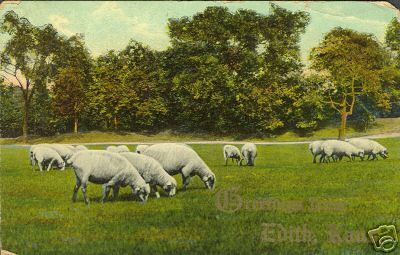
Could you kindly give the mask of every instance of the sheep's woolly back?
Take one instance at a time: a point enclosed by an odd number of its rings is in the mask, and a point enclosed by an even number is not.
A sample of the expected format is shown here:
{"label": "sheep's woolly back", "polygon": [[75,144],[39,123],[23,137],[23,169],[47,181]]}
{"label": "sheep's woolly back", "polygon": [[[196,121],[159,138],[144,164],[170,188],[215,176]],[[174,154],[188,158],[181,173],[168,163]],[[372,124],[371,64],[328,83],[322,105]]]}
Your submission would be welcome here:
{"label": "sheep's woolly back", "polygon": [[144,155],[136,153],[130,152],[124,152],[120,154],[127,159],[138,171],[147,183],[155,183],[161,186],[171,183],[177,185],[176,180],[165,171],[162,166],[158,161],[151,157]]}
{"label": "sheep's woolly back", "polygon": [[88,150],[88,148],[86,146],[82,145],[76,145],[75,147],[75,151]]}
{"label": "sheep's woolly back", "polygon": [[135,152],[140,154],[141,153],[146,150],[149,146],[150,145],[145,145],[139,144],[141,145],[137,145]]}
{"label": "sheep's woolly back", "polygon": [[63,160],[59,154],[53,149],[49,147],[45,146],[42,146],[38,145],[40,146],[35,146],[32,151],[32,157],[40,162],[47,160],[55,159],[57,162],[58,163],[62,163],[63,161]]}
{"label": "sheep's woolly back", "polygon": [[381,153],[387,150],[386,148],[377,142],[376,141],[363,138],[351,138],[353,139],[348,139],[348,142],[353,145],[359,148],[364,150],[364,153],[368,155]]}
{"label": "sheep's woolly back", "polygon": [[93,179],[98,180],[98,183],[105,183],[113,178],[113,177],[122,172],[126,173],[125,177],[131,177],[137,186],[141,187],[145,186],[145,182],[138,172],[137,169],[132,166],[129,161],[117,153],[107,151],[99,150],[84,150],[76,153],[69,161],[72,165],[78,178],[82,179],[84,175],[87,175],[93,177]]}
{"label": "sheep's woolly back", "polygon": [[247,143],[243,145],[241,149],[241,152],[248,165],[253,165],[254,163],[254,161],[257,155],[257,149],[255,144],[251,143]]}
{"label": "sheep's woolly back", "polygon": [[193,173],[200,176],[201,178],[206,177],[211,175],[215,177],[214,173],[210,169],[194,150],[190,147],[186,145],[173,143],[161,143],[149,146],[143,153],[143,154],[151,157],[157,160],[168,173],[172,175],[177,174],[182,172],[183,168],[185,168],[185,175],[187,176]]}
{"label": "sheep's woolly back", "polygon": [[329,156],[334,155],[348,155],[348,156],[352,155],[356,155],[362,150],[358,148],[347,142],[338,140],[326,140],[322,145],[323,153]]}
{"label": "sheep's woolly back", "polygon": [[118,152],[118,150],[116,146],[110,145],[112,146],[108,146],[106,149],[106,151],[114,152]]}
{"label": "sheep's woolly back", "polygon": [[68,160],[75,152],[69,148],[69,145],[61,144],[40,144],[37,146],[43,146],[48,147],[56,151],[64,160]]}
{"label": "sheep's woolly back", "polygon": [[128,147],[125,145],[120,145],[116,147],[118,148],[117,149],[119,153],[124,152],[129,152],[130,151]]}
{"label": "sheep's woolly back", "polygon": [[314,141],[309,144],[309,148],[310,152],[314,155],[318,155],[318,154],[322,153],[322,144],[326,141]]}

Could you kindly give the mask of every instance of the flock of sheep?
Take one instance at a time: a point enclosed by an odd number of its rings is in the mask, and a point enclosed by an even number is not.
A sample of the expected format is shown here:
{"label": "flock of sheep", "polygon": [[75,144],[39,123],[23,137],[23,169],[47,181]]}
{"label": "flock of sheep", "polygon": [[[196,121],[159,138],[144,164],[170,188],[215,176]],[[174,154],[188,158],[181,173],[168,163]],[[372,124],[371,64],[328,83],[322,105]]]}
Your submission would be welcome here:
{"label": "flock of sheep", "polygon": [[313,163],[316,163],[317,156],[320,156],[319,162],[330,162],[330,158],[335,162],[342,159],[344,157],[348,157],[350,161],[354,161],[355,157],[359,157],[362,161],[367,154],[369,160],[372,156],[372,160],[378,159],[377,157],[378,155],[385,159],[388,157],[388,153],[387,148],[375,141],[363,138],[352,138],[344,141],[336,140],[315,141],[309,144],[309,149],[313,157]]}
{"label": "flock of sheep", "polygon": [[[130,186],[133,193],[140,201],[145,202],[149,195],[155,195],[158,199],[160,195],[157,190],[157,186],[161,187],[170,198],[176,194],[177,182],[172,176],[178,174],[182,175],[183,191],[187,188],[192,177],[199,176],[208,189],[213,189],[216,181],[216,176],[194,150],[188,145],[181,143],[161,143],[150,145],[138,145],[135,152],[131,152],[126,145],[114,146],[109,146],[104,150],[89,150],[83,145],[42,144],[30,146],[29,157],[33,170],[37,162],[41,172],[47,164],[47,171],[54,167],[64,170],[66,165],[70,165],[74,169],[76,180],[72,200],[76,201],[77,191],[81,188],[85,204],[89,203],[86,193],[87,183],[103,184],[102,202],[106,201],[111,190],[113,198],[117,198],[120,187]],[[376,141],[358,138],[354,138],[343,141],[335,140],[315,141],[309,144],[309,149],[313,156],[313,163],[316,163],[316,157],[320,156],[319,162],[339,161],[344,157],[348,157],[352,162],[357,156],[363,160],[365,155],[374,160],[378,155],[387,159],[387,149]],[[236,160],[237,165],[242,165],[243,159],[248,166],[253,166],[257,153],[257,149],[254,143],[245,143],[240,150],[232,145],[226,145],[222,148],[226,166],[229,159]]]}
{"label": "flock of sheep", "polygon": [[31,146],[29,153],[30,160],[33,170],[37,162],[41,172],[46,164],[48,172],[54,165],[64,171],[66,165],[70,165],[74,169],[76,180],[72,200],[76,201],[77,192],[81,187],[85,204],[89,203],[86,193],[87,183],[103,184],[103,195],[101,201],[104,202],[107,198],[112,188],[113,199],[117,198],[120,187],[130,186],[134,195],[141,201],[145,202],[150,194],[154,194],[157,198],[161,197],[157,191],[157,186],[160,186],[166,193],[170,197],[175,195],[177,186],[177,182],[171,175],[182,174],[183,188],[185,190],[193,176],[199,176],[208,189],[213,189],[215,185],[216,177],[206,164],[192,148],[184,144],[170,143],[161,143],[163,144],[145,145],[141,145],[137,146],[136,152],[130,152],[128,147],[124,145],[118,146],[110,146],[105,150],[88,150],[85,146],[79,145],[78,146],[55,144],[41,144]]}

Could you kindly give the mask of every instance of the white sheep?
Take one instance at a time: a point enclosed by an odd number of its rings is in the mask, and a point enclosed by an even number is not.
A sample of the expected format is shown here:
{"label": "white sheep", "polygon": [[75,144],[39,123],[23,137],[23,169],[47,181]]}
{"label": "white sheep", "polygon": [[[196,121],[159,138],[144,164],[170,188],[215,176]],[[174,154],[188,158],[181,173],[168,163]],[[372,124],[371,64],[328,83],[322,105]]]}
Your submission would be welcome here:
{"label": "white sheep", "polygon": [[364,155],[368,155],[368,160],[372,155],[372,160],[378,159],[377,156],[378,155],[385,159],[389,156],[387,156],[388,153],[386,148],[377,142],[373,140],[371,140],[364,138],[353,138],[347,140],[349,143],[359,148],[364,150]]}
{"label": "white sheep", "polygon": [[112,146],[108,146],[106,149],[106,151],[115,152],[116,152],[117,154],[118,150],[116,146],[110,145]]}
{"label": "white sheep", "polygon": [[196,175],[200,177],[203,182],[208,189],[214,189],[216,179],[215,175],[209,168],[206,164],[193,149],[188,146],[182,144],[170,143],[162,143],[160,144],[155,144],[148,147],[143,153],[143,154],[151,157],[159,161],[163,168],[171,175],[180,174],[182,175],[183,187],[184,191],[186,189],[190,181],[191,177]]}
{"label": "white sheep", "polygon": [[65,167],[65,163],[59,154],[54,150],[48,147],[44,146],[35,146],[32,150],[30,156],[31,154],[32,169],[34,169],[35,163],[37,161],[40,171],[42,171],[42,167],[47,163],[48,163],[47,171],[49,171],[54,163],[55,163],[57,167],[64,171]]}
{"label": "white sheep", "polygon": [[257,155],[257,149],[255,144],[251,143],[247,143],[243,145],[241,149],[241,152],[245,161],[246,161],[247,165],[252,166],[254,166],[254,162]]}
{"label": "white sheep", "polygon": [[323,153],[322,146],[322,145],[324,141],[314,141],[309,144],[309,149],[311,153],[313,156],[313,163],[316,163],[316,157],[319,155],[321,155],[320,158],[320,163],[322,159],[322,153]]}
{"label": "white sheep", "polygon": [[159,162],[153,158],[145,155],[131,152],[122,152],[121,155],[127,159],[138,171],[145,181],[145,182],[150,184],[151,192],[155,194],[158,199],[160,196],[157,190],[157,185],[163,188],[164,191],[171,197],[175,195],[176,191],[177,183],[175,179],[171,176],[164,170]]}
{"label": "white sheep", "polygon": [[[72,150],[71,150],[68,145],[60,144],[49,144],[45,143],[47,144],[42,144],[32,145],[30,148],[29,154],[30,160],[33,151],[35,147],[48,147],[56,151],[61,157],[65,162],[76,152]],[[33,163],[31,160],[31,165],[33,165]]]}
{"label": "white sheep", "polygon": [[129,148],[125,145],[121,145],[117,146],[117,148],[119,153],[124,152],[130,152]]}
{"label": "white sheep", "polygon": [[121,145],[117,146],[108,146],[106,149],[107,151],[119,153],[124,152],[128,152],[130,151],[128,147],[125,145]]}
{"label": "white sheep", "polygon": [[138,196],[141,201],[145,202],[150,192],[150,187],[144,180],[128,160],[117,153],[99,150],[84,150],[76,153],[73,157],[68,160],[68,164],[72,164],[76,177],[76,185],[75,185],[72,199],[75,203],[79,187],[81,187],[85,203],[88,204],[89,200],[86,195],[86,189],[88,181],[97,184],[103,184],[103,195],[101,201],[105,201],[108,196],[111,187],[113,187],[113,198],[117,197],[120,186],[124,187],[128,185],[132,188],[133,194]]}
{"label": "white sheep", "polygon": [[137,145],[135,152],[140,154],[141,153],[149,147],[149,145],[144,145],[140,144],[142,145]]}
{"label": "white sheep", "polygon": [[339,158],[341,160],[343,156],[349,157],[350,161],[354,161],[355,157],[359,157],[363,160],[364,155],[364,151],[363,150],[358,148],[347,142],[338,140],[327,140],[322,145],[322,149],[323,151],[322,155],[324,162],[326,162],[326,158],[329,157],[333,157],[335,161],[335,159]]}
{"label": "white sheep", "polygon": [[238,148],[232,145],[225,145],[223,148],[223,152],[225,161],[225,165],[227,165],[229,157],[230,159],[231,157],[232,161],[235,159],[237,163],[237,165],[241,165],[242,163],[242,159],[240,151]]}

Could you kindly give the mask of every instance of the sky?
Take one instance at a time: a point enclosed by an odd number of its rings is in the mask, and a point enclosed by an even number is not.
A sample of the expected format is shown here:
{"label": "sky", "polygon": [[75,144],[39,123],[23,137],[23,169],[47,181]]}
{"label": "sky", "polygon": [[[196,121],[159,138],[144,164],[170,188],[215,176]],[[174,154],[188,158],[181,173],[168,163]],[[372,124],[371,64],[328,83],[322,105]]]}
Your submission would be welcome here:
{"label": "sky", "polygon": [[[134,2],[78,2],[74,1],[56,2],[47,1],[43,2],[23,1],[18,4],[9,4],[0,8],[0,18],[7,10],[14,10],[17,14],[26,18],[35,25],[41,25],[51,23],[60,33],[70,36],[76,33],[84,34],[87,46],[93,55],[97,56],[112,49],[119,50],[125,47],[130,39],[137,40],[157,50],[165,50],[169,45],[167,24],[169,18],[179,18],[185,16],[191,16],[196,13],[201,12],[208,6],[227,6],[232,12],[241,9],[251,9],[263,14],[269,14],[269,1],[242,1],[238,2],[226,1],[212,1],[204,2],[200,1],[180,2],[175,1],[155,2],[144,1]],[[300,42],[302,59],[306,61],[311,48],[317,45],[325,33],[337,26],[374,34],[382,43],[384,39],[385,28],[392,18],[396,16],[396,10],[377,5],[371,2],[352,1],[344,2],[325,1],[317,2],[292,1],[288,2],[279,1],[272,2],[291,11],[303,10],[310,13],[311,21]],[[0,39],[0,50],[4,45],[6,38],[2,35]]]}

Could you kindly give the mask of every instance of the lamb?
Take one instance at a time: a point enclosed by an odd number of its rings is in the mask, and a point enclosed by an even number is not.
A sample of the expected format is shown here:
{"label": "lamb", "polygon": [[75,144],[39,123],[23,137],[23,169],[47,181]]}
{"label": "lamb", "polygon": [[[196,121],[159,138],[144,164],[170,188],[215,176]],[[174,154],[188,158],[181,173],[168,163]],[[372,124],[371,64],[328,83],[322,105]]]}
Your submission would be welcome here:
{"label": "lamb", "polygon": [[237,165],[241,165],[242,163],[242,159],[240,151],[238,148],[232,145],[225,145],[223,148],[223,152],[225,161],[225,165],[227,165],[229,157],[230,159],[231,157],[233,161],[234,159],[237,161]]}
{"label": "lamb", "polygon": [[255,144],[251,143],[247,143],[243,145],[241,149],[241,152],[248,166],[254,166],[254,161],[257,155],[257,149]]}
{"label": "lamb", "polygon": [[143,153],[143,154],[151,157],[157,160],[162,166],[170,175],[181,174],[183,183],[183,188],[185,191],[192,177],[196,175],[200,177],[208,189],[214,189],[216,179],[215,175],[209,168],[206,164],[193,149],[188,146],[180,144],[172,143],[161,143],[149,146]]}
{"label": "lamb", "polygon": [[107,151],[120,153],[123,152],[128,152],[130,151],[128,147],[125,145],[121,145],[117,146],[108,146],[106,149]]}
{"label": "lamb", "polygon": [[34,171],[35,162],[37,162],[39,167],[40,171],[42,171],[42,166],[49,162],[47,169],[47,171],[49,171],[54,163],[58,166],[57,167],[64,171],[65,167],[65,163],[59,154],[54,150],[48,147],[44,146],[34,146],[31,153],[31,158],[32,168]]}
{"label": "lamb", "polygon": [[325,162],[326,157],[329,157],[338,158],[341,160],[343,156],[349,157],[350,161],[354,161],[355,157],[355,156],[359,157],[363,160],[364,155],[364,151],[363,150],[356,147],[349,143],[344,141],[334,140],[326,140],[322,145],[322,149],[323,151],[322,156]]}
{"label": "lamb", "polygon": [[163,189],[168,195],[170,197],[174,196],[176,192],[177,183],[175,179],[166,172],[162,167],[160,163],[151,157],[141,154],[130,152],[124,152],[120,154],[127,159],[138,171],[143,178],[144,178],[145,182],[150,184],[151,193],[155,193],[156,197],[159,198],[160,196],[157,190],[157,185],[163,188]]}
{"label": "lamb", "polygon": [[149,145],[137,145],[135,152],[139,154],[141,153],[149,147]]}
{"label": "lamb", "polygon": [[368,161],[372,155],[372,160],[378,159],[376,155],[380,155],[382,158],[386,159],[388,156],[387,148],[386,148],[377,142],[375,141],[363,138],[354,138],[346,140],[349,142],[349,143],[359,148],[364,150],[364,154],[369,156],[367,157]]}
{"label": "lamb", "polygon": [[146,201],[150,192],[150,187],[139,174],[136,168],[131,165],[128,160],[117,153],[99,150],[84,150],[76,153],[73,157],[68,160],[68,164],[72,164],[76,177],[76,185],[75,185],[72,199],[75,203],[79,187],[81,187],[85,203],[89,205],[89,200],[86,195],[86,190],[88,181],[97,184],[103,184],[103,195],[101,200],[103,203],[108,196],[111,187],[113,187],[113,198],[117,197],[120,186],[124,187],[128,185],[132,188],[133,194],[138,196],[138,197],[142,202]]}
{"label": "lamb", "polygon": [[320,163],[322,159],[322,153],[323,153],[322,146],[323,142],[326,142],[324,141],[314,141],[309,144],[309,149],[311,153],[313,156],[313,163],[316,163],[316,157],[319,155],[321,155],[320,158]]}

